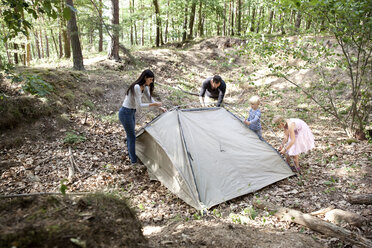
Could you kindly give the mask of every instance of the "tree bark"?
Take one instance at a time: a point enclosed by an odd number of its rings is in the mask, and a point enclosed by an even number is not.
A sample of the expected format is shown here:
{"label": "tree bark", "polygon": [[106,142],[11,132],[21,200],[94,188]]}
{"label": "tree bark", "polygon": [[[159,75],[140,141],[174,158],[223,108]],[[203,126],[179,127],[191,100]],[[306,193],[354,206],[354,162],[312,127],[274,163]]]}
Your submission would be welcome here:
{"label": "tree bark", "polygon": [[19,63],[18,52],[18,44],[14,43],[13,42],[14,53],[13,55],[14,59],[14,63],[17,64]]}
{"label": "tree bark", "polygon": [[[101,21],[99,24],[99,44],[98,51],[101,52],[103,51],[103,25]],[[98,10],[100,21],[102,18],[102,7],[103,5],[102,0],[99,0],[99,12]]]}
{"label": "tree bark", "polygon": [[309,214],[305,214],[301,212],[296,210],[283,207],[276,206],[271,203],[257,200],[253,202],[254,206],[260,209],[265,209],[266,211],[273,212],[275,216],[279,218],[284,221],[296,223],[307,227],[313,230],[321,233],[331,237],[335,237],[346,242],[364,247],[372,247],[372,241],[369,240],[361,236],[346,229],[333,224],[322,220]]}
{"label": "tree bark", "polygon": [[188,19],[187,21],[188,12],[187,1],[186,4],[184,11],[185,11],[184,16],[183,30],[182,41],[182,42],[186,41],[187,35],[187,25]]}
{"label": "tree bark", "polygon": [[241,20],[241,7],[242,3],[241,5],[241,0],[238,0],[237,16],[237,35],[239,35],[240,37],[242,29]]}
{"label": "tree bark", "polygon": [[52,38],[56,53],[57,56],[59,52],[59,51],[56,39],[55,40],[55,36],[53,30],[54,29],[50,29],[51,36]]}
{"label": "tree bark", "polygon": [[50,56],[49,43],[49,41],[46,30],[45,32],[45,36],[46,50],[46,57],[49,58]]}
{"label": "tree bark", "polygon": [[199,4],[198,17],[199,22],[198,23],[198,29],[199,35],[201,38],[204,34],[203,33],[203,24],[202,9],[202,0],[199,0]]}
{"label": "tree bark", "polygon": [[39,33],[38,38],[39,36],[40,48],[41,54],[41,58],[45,58],[44,49],[44,47],[42,35],[42,31],[40,29]]}
{"label": "tree bark", "polygon": [[112,59],[116,61],[120,61],[119,52],[119,1],[117,0],[111,0],[112,5],[111,10],[112,14],[111,19],[111,23],[113,27],[113,31],[111,39],[110,51],[108,57],[110,59]]}
{"label": "tree bark", "polygon": [[349,196],[348,201],[352,204],[361,204],[372,205],[372,194],[367,194],[363,195],[355,195]]}
{"label": "tree bark", "polygon": [[160,11],[159,5],[157,0],[153,0],[154,7],[155,9],[156,25],[156,47],[159,47],[160,45],[160,37],[161,35],[160,30],[161,26]]}
{"label": "tree bark", "polygon": [[254,32],[255,30],[255,23],[256,13],[256,9],[254,6],[252,12],[251,23],[250,32]]}
{"label": "tree bark", "polygon": [[[73,68],[77,70],[84,70],[83,59],[80,43],[78,31],[78,28],[76,22],[76,17],[75,12],[71,11],[71,17],[69,21],[68,22],[68,27],[70,35],[71,40],[71,44],[73,56]],[[66,0],[66,4],[67,4],[73,7],[73,0]]]}
{"label": "tree bark", "polygon": [[189,33],[188,38],[189,40],[193,39],[193,30],[195,18],[196,4],[196,0],[192,0],[191,12],[190,13],[189,29]]}
{"label": "tree bark", "polygon": [[302,17],[300,10],[297,14],[296,18],[295,27],[295,32],[298,33],[301,25]]}
{"label": "tree bark", "polygon": [[269,19],[269,29],[268,33],[271,34],[273,29],[273,22],[272,22],[274,15],[274,10],[270,10]]}
{"label": "tree bark", "polygon": [[167,3],[168,9],[167,7],[166,17],[165,30],[164,39],[166,44],[168,41],[168,34],[169,18],[169,9],[170,1],[168,0]]}

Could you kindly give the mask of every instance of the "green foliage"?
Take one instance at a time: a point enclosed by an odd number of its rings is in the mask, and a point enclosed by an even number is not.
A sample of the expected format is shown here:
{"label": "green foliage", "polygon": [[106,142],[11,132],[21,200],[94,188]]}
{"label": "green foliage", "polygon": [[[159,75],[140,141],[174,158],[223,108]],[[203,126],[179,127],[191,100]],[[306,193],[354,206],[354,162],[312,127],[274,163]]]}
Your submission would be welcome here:
{"label": "green foliage", "polygon": [[75,132],[67,132],[67,133],[64,139],[63,138],[63,143],[66,144],[77,144],[85,141],[86,139],[86,137]]}
{"label": "green foliage", "polygon": [[67,179],[63,179],[62,181],[61,179],[60,186],[60,191],[64,196],[66,193],[67,187],[68,186],[64,184],[69,181]]}
{"label": "green foliage", "polygon": [[1,13],[2,19],[9,30],[5,36],[5,32],[1,38],[6,41],[9,39],[16,37],[19,32],[27,36],[30,28],[32,28],[32,23],[24,18],[25,12],[34,19],[36,19],[41,15],[45,15],[52,18],[57,18],[59,12],[60,2],[59,0],[36,0],[32,1],[22,0],[9,0],[5,1],[1,1]]}
{"label": "green foliage", "polygon": [[248,216],[251,220],[254,220],[258,215],[257,211],[252,207],[248,208],[246,208],[243,210],[244,214]]}
{"label": "green foliage", "polygon": [[23,90],[33,95],[41,96],[42,97],[46,95],[51,93],[53,90],[53,86],[50,84],[41,79],[39,76],[35,75],[30,75],[32,76],[26,76],[26,78],[24,80],[24,84],[22,87]]}
{"label": "green foliage", "polygon": [[10,79],[12,83],[23,83],[22,88],[25,92],[42,97],[46,95],[51,93],[53,90],[53,86],[50,84],[46,82],[37,75],[36,74],[28,75],[18,75],[18,74],[14,72],[14,67],[10,65],[6,65],[6,67],[4,71],[7,79]]}

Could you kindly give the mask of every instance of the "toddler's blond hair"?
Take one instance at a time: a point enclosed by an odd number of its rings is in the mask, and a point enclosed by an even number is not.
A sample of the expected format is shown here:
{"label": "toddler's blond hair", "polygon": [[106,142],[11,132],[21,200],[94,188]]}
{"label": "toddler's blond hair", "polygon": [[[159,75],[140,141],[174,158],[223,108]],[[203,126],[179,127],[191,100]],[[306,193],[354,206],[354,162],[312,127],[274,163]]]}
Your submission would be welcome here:
{"label": "toddler's blond hair", "polygon": [[258,104],[260,103],[260,99],[259,96],[255,95],[253,96],[249,99],[249,103],[255,104],[259,103]]}

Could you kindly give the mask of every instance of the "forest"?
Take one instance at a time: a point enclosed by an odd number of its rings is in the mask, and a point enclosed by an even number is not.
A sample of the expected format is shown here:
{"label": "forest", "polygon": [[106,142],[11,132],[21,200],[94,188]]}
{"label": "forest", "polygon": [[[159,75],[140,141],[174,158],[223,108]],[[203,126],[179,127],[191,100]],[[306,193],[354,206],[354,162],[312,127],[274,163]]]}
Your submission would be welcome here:
{"label": "forest", "polygon": [[[0,0],[0,247],[311,247],[372,247],[372,112],[372,1],[366,0],[109,0]],[[155,120],[174,110],[198,110],[200,88],[205,78],[219,74],[227,85],[223,107],[243,123],[248,117],[251,106],[249,100],[253,96],[260,96],[262,135],[268,145],[278,150],[285,133],[273,123],[274,117],[299,118],[308,124],[315,138],[315,148],[299,157],[301,170],[288,177],[254,191],[201,210],[196,209],[177,196],[162,180],[151,176],[151,165],[145,162],[132,166],[129,158],[126,133],[117,115],[129,88],[146,68],[154,72],[154,97],[168,112],[152,108],[137,111],[135,127],[137,134]],[[252,151],[255,156],[260,152]]]}

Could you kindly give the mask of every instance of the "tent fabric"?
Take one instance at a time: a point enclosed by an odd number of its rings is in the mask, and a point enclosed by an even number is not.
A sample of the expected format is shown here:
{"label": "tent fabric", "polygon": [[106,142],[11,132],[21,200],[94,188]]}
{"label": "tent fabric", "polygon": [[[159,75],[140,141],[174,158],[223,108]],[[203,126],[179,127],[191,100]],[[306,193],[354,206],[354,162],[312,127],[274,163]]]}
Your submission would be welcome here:
{"label": "tent fabric", "polygon": [[288,177],[294,174],[288,165],[271,145],[263,141],[238,118],[230,112],[223,108],[205,108],[203,109],[177,109],[165,113],[152,121],[138,133],[136,143],[136,151],[137,155],[155,177],[172,192],[196,209],[209,208],[223,202],[258,190],[266,186]]}

